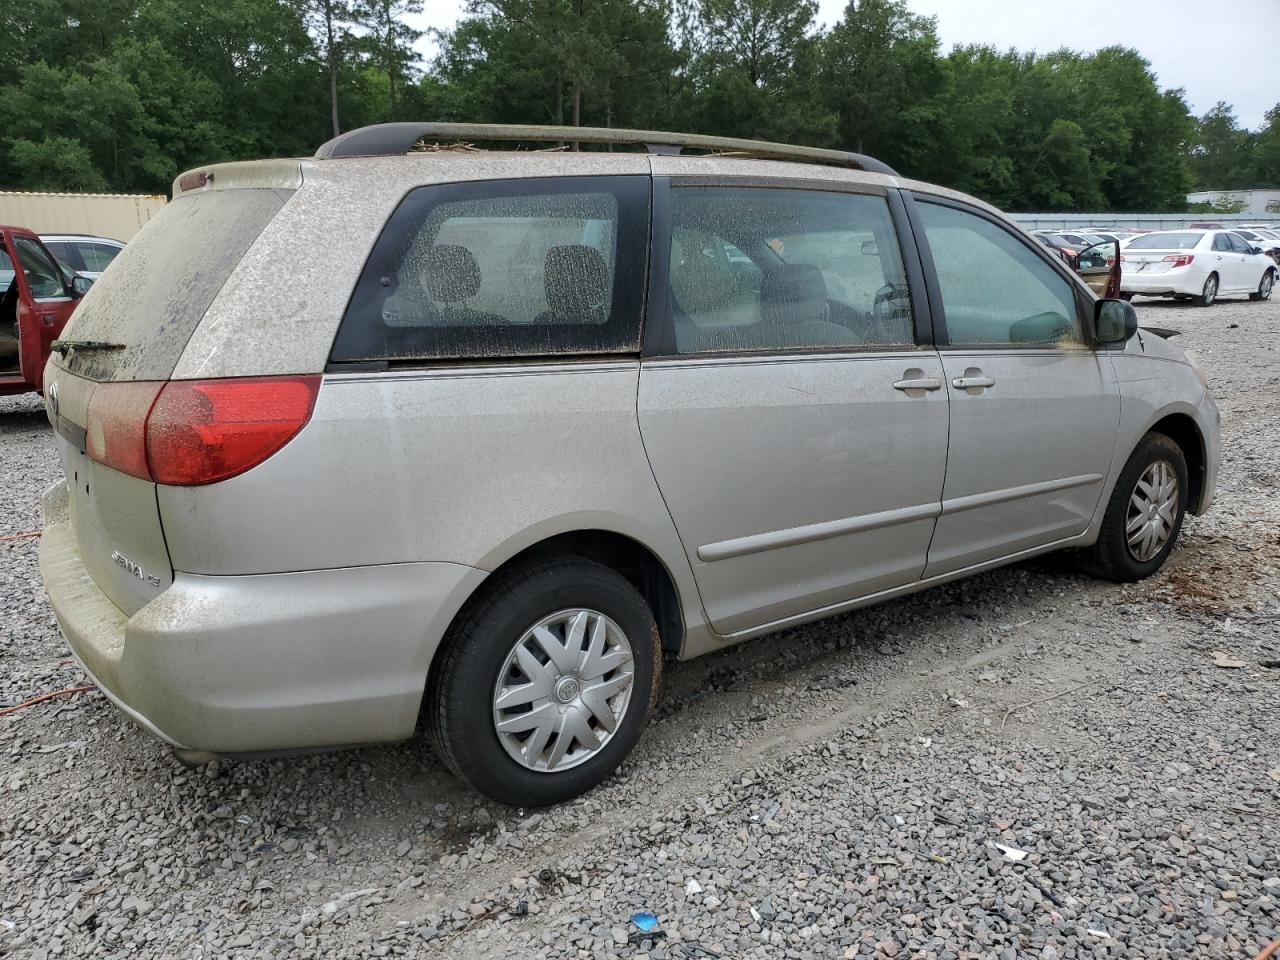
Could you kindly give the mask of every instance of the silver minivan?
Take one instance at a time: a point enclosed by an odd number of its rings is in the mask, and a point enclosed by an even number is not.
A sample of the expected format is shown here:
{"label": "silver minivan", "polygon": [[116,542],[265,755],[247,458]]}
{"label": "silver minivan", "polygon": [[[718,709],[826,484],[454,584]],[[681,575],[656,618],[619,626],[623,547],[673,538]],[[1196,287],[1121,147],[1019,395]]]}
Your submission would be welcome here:
{"label": "silver minivan", "polygon": [[[662,664],[1049,551],[1073,547],[1099,575],[1126,582],[1154,573],[1172,551],[1185,513],[1209,508],[1219,462],[1218,413],[1194,360],[1138,323],[1129,303],[1098,299],[1053,253],[984,202],[906,178],[867,156],[783,145],[620,130],[397,124],[355,130],[324,145],[314,158],[216,165],[180,176],[173,197],[82,300],[46,370],[47,406],[66,478],[47,491],[40,564],[55,614],[82,666],[120,710],[191,762],[408,739],[420,723],[449,768],[494,799],[529,807],[568,799],[605,779],[637,742],[658,692]],[[410,150],[422,139],[608,142],[618,151]]]}

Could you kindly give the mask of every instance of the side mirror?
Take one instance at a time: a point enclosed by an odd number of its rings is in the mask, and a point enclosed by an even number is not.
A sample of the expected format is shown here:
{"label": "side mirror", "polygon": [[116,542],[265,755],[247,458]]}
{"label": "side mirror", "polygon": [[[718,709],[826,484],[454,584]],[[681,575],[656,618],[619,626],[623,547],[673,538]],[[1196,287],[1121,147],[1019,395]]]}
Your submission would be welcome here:
{"label": "side mirror", "polygon": [[861,254],[869,256],[878,256],[878,245],[876,240],[866,240],[861,245]]}
{"label": "side mirror", "polygon": [[1264,253],[1263,248],[1255,246],[1250,248],[1253,255],[1260,255]]}
{"label": "side mirror", "polygon": [[1137,314],[1130,302],[1117,299],[1099,299],[1095,305],[1095,336],[1098,343],[1103,345],[1124,343],[1135,334],[1138,328]]}
{"label": "side mirror", "polygon": [[72,289],[75,295],[82,296],[90,289],[94,282],[93,278],[87,277],[77,273],[72,279]]}

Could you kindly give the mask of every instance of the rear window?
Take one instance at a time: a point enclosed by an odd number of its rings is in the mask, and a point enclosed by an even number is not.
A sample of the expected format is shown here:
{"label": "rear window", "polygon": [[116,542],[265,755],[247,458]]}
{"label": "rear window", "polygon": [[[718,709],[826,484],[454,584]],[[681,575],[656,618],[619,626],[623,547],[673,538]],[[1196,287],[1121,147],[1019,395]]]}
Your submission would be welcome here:
{"label": "rear window", "polygon": [[388,221],[363,270],[335,341],[331,362],[418,361],[638,352],[648,226],[648,177],[626,176],[494,181],[421,187],[409,193]]}
{"label": "rear window", "polygon": [[1176,232],[1174,233],[1155,233],[1142,235],[1129,242],[1128,249],[1194,249],[1205,234],[1198,232]]}
{"label": "rear window", "polygon": [[91,287],[61,335],[65,340],[90,340],[121,344],[124,349],[73,351],[64,362],[74,373],[97,380],[161,380],[169,377],[206,310],[251,245],[293,192],[279,189],[236,189],[208,191],[177,197],[159,212],[112,262],[112,267]]}

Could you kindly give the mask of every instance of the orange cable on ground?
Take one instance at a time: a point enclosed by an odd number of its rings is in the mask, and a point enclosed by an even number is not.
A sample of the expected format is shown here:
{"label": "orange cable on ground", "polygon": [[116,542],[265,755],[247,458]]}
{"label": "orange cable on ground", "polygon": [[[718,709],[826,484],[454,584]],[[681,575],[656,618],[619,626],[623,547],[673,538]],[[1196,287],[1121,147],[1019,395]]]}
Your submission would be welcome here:
{"label": "orange cable on ground", "polygon": [[1276,955],[1280,948],[1280,939],[1277,939],[1268,945],[1262,952],[1258,954],[1255,960],[1266,960]]}
{"label": "orange cable on ground", "polygon": [[0,716],[4,716],[25,708],[56,697],[77,694],[95,689],[94,685],[88,685],[77,687],[71,687],[47,693],[9,707],[0,710]]}
{"label": "orange cable on ground", "polygon": [[0,536],[0,541],[13,541],[32,538],[41,536],[42,531],[30,531],[14,534]]}

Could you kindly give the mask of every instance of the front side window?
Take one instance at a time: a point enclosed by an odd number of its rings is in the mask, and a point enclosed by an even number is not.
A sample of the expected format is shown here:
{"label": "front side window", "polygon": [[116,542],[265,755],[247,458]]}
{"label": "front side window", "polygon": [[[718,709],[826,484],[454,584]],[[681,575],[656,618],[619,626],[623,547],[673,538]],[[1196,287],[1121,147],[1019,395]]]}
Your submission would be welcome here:
{"label": "front side window", "polygon": [[885,197],[793,189],[675,186],[672,191],[672,226],[670,239],[668,306],[676,353],[690,353],[910,346],[914,344],[912,311],[901,257]]}
{"label": "front side window", "polygon": [[1033,250],[1007,230],[978,215],[945,205],[923,202],[918,205],[940,287],[949,342],[954,345],[1061,345],[1085,343],[1071,282],[1054,270]]}
{"label": "front side window", "polygon": [[334,344],[331,361],[402,361],[638,352],[648,224],[648,178],[627,176],[484,182],[417,188],[394,211],[364,268]]}
{"label": "front side window", "polygon": [[1252,251],[1252,245],[1244,239],[1231,233],[1228,237],[1231,244],[1232,251],[1237,253],[1250,254]]}
{"label": "front side window", "polygon": [[14,243],[31,291],[31,296],[37,300],[58,298],[68,296],[62,274],[51,257],[37,244],[28,237],[14,237]]}

